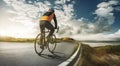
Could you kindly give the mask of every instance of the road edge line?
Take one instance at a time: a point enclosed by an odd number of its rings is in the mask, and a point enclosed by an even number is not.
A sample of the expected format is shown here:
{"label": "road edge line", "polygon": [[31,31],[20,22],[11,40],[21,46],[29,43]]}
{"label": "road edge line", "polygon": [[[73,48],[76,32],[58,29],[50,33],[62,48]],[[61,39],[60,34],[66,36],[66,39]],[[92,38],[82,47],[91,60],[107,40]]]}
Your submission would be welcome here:
{"label": "road edge line", "polygon": [[73,66],[77,64],[76,62],[78,62],[80,53],[81,48],[81,44],[79,42],[75,43],[78,44],[78,48],[77,49],[71,57],[65,61],[58,65],[59,66]]}

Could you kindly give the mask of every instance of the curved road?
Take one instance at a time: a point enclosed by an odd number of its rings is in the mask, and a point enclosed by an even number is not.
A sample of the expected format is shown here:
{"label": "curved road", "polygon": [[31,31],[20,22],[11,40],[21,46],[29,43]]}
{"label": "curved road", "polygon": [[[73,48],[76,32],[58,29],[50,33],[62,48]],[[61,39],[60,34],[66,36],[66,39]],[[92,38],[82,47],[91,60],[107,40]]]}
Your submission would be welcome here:
{"label": "curved road", "polygon": [[35,53],[33,43],[14,43],[0,42],[0,66],[56,66],[69,58],[69,57],[72,53],[74,49],[75,45],[75,44],[65,42],[59,43],[57,45],[57,49],[56,47],[55,54],[57,55],[53,55],[47,50],[44,51],[42,56],[39,56]]}

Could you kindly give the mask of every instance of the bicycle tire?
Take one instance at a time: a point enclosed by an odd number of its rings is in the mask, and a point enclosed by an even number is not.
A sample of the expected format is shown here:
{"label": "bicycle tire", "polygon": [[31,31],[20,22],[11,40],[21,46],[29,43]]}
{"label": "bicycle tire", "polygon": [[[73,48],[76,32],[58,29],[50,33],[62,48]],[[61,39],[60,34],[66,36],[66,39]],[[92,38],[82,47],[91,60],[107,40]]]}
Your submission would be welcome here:
{"label": "bicycle tire", "polygon": [[54,35],[52,35],[52,40],[50,40],[54,43],[49,42],[48,45],[48,50],[52,53],[53,53],[56,47],[56,36]]}
{"label": "bicycle tire", "polygon": [[[42,49],[39,47],[43,44],[39,44],[41,43],[40,40],[41,34],[40,33],[36,36],[35,40],[34,45],[35,52],[39,55],[41,55],[41,53],[42,53],[44,49]],[[44,39],[43,38],[43,40],[44,40]]]}

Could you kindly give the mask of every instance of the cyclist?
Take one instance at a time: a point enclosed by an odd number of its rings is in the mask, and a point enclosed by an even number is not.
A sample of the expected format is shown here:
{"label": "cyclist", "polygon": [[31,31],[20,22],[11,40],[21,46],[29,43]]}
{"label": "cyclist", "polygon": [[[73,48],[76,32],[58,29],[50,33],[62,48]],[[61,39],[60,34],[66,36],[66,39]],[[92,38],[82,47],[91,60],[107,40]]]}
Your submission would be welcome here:
{"label": "cyclist", "polygon": [[[45,28],[49,29],[50,31],[47,37],[48,38],[50,38],[53,34],[55,29],[57,29],[57,21],[56,16],[54,12],[55,12],[53,8],[51,8],[45,13],[44,13],[42,17],[41,16],[39,23],[40,21],[40,29],[42,34],[44,29],[45,31]],[[55,27],[51,24],[52,18],[54,21]],[[42,38],[41,37],[41,39],[42,39]]]}

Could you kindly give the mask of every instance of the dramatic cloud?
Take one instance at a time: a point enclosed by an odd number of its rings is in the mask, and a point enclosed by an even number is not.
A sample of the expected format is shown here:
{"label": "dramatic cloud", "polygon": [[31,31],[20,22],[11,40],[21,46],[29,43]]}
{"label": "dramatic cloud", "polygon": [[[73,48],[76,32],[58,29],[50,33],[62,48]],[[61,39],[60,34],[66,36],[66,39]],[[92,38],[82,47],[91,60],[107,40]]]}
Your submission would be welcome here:
{"label": "dramatic cloud", "polygon": [[118,3],[118,1],[114,0],[116,1],[103,2],[97,5],[98,9],[95,11],[95,15],[96,13],[98,17],[102,17],[106,19],[107,19],[108,24],[113,24],[115,17],[113,15],[115,14],[111,12],[115,9],[114,8],[113,5],[117,5]]}
{"label": "dramatic cloud", "polygon": [[[34,12],[32,9],[28,12],[26,11],[30,9],[28,8],[32,8],[32,5],[30,6],[25,5],[22,1],[11,1],[13,0],[9,1],[5,0],[6,5],[4,5],[4,6],[1,10],[0,16],[1,14],[0,23],[0,35],[7,36],[23,37],[32,37],[29,35],[33,35],[33,34],[35,30],[33,29],[35,25],[34,21],[36,21],[31,19],[32,17],[33,19],[35,15],[34,14],[30,14],[30,12]],[[36,15],[36,12],[35,13]]]}
{"label": "dramatic cloud", "polygon": [[[5,16],[8,16],[6,19],[8,19],[8,21],[0,21],[5,24],[8,23],[8,22],[11,23],[16,23],[17,26],[10,26],[7,28],[6,29],[10,31],[12,30],[9,27],[13,28],[16,27],[14,30],[15,31],[11,33],[16,36],[16,35],[20,34],[24,33],[23,32],[29,35],[31,32],[32,31],[33,31],[32,34],[34,31],[34,35],[35,33],[37,34],[39,30],[38,27],[39,29],[39,23],[38,21],[40,16],[44,14],[43,13],[49,9],[52,5],[49,1],[37,2],[36,1],[33,3],[32,1],[28,1],[28,4],[26,1],[22,0],[19,1],[15,0],[4,0],[8,7],[7,8],[3,7],[7,10],[3,10],[8,12],[5,12],[4,13]],[[64,0],[65,1],[55,1],[55,4],[53,5],[57,5],[53,8],[57,9],[55,10],[57,14],[56,14],[58,18],[57,18],[60,25],[60,26],[63,25],[66,27],[66,22],[69,22],[70,19],[72,19],[73,11],[74,11],[73,7],[73,3],[71,4],[66,5],[65,2],[68,2]],[[19,29],[18,30],[18,25],[21,24],[24,25],[20,27],[22,27],[21,29],[26,28],[26,33],[25,31],[22,31],[22,33],[15,32],[16,30],[19,31],[21,30]],[[4,34],[2,33],[6,34],[7,32],[6,30],[2,30],[4,27],[1,28],[2,31],[1,34]],[[64,5],[57,6],[60,2],[62,4]],[[27,28],[31,29],[32,30],[28,30]],[[59,7],[61,8],[63,9],[59,9]],[[5,15],[5,13],[6,13],[7,15]],[[11,15],[9,16],[8,15],[8,14]],[[5,25],[3,26],[7,27]],[[59,2],[58,4],[56,3]],[[33,4],[31,4],[32,2]],[[17,24],[18,22],[19,24]],[[10,9],[7,9],[8,8]],[[62,19],[64,20],[61,20]],[[29,31],[29,34],[28,33]],[[23,38],[23,35],[22,36]]]}
{"label": "dramatic cloud", "polygon": [[[113,9],[113,5],[117,5],[118,3],[118,1],[113,1],[103,2],[97,5],[97,9],[95,10],[94,15],[96,15],[96,16],[92,22],[89,22],[92,20],[89,20],[83,17],[79,19],[75,19],[74,12],[74,7],[75,1],[73,0],[56,0],[51,2],[46,0],[45,1],[41,1],[35,0],[36,1],[28,0],[30,1],[22,0],[4,0],[4,6],[0,12],[1,12],[0,15],[2,15],[2,17],[0,17],[0,35],[6,35],[18,37],[34,37],[38,34],[39,30],[39,17],[41,17],[45,11],[46,12],[51,6],[56,9],[55,10],[55,11],[59,25],[60,29],[59,34],[58,32],[57,36],[60,37],[66,36],[71,37],[82,40],[96,40],[97,37],[99,41],[102,37],[102,39],[106,39],[107,40],[106,36],[111,38],[114,37],[113,39],[118,38],[114,36],[120,35],[119,34],[120,31],[119,31],[116,33],[112,35],[113,34],[108,35],[104,35],[103,32],[110,31],[110,28],[114,21],[115,17],[113,12],[115,9],[114,7]],[[66,4],[66,2],[71,2],[68,4]],[[117,9],[119,8],[115,8]]]}
{"label": "dramatic cloud", "polygon": [[81,18],[78,20],[70,19],[69,22],[62,25],[63,27],[60,32],[62,35],[63,36],[67,36],[76,38],[82,40],[115,40],[113,39],[117,40],[120,38],[114,36],[119,36],[119,35],[115,33],[113,34],[103,34],[106,32],[111,32],[111,27],[112,29],[111,25],[115,22],[115,17],[113,11],[116,9],[112,6],[118,5],[119,3],[119,2],[115,0],[116,1],[113,1],[103,2],[97,5],[97,9],[96,9],[94,14],[96,14],[96,16],[94,20],[93,19],[93,23],[88,20],[85,18]]}

